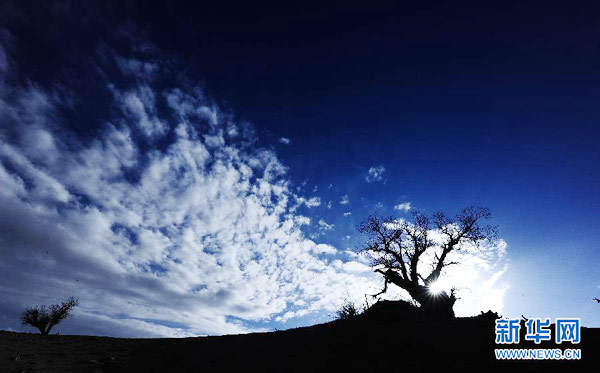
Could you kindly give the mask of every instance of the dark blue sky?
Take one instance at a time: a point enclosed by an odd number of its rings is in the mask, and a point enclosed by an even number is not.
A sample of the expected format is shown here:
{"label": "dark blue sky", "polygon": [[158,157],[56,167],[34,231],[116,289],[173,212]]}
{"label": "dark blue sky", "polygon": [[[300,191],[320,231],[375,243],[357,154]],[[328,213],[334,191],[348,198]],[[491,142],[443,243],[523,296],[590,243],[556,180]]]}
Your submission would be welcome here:
{"label": "dark blue sky", "polygon": [[[413,210],[431,213],[440,209],[454,214],[467,205],[489,206],[508,248],[508,270],[502,275],[507,284],[503,312],[508,316],[581,317],[586,325],[600,326],[600,310],[591,300],[600,294],[599,262],[600,184],[600,101],[600,7],[591,2],[558,6],[547,2],[503,2],[498,4],[443,2],[433,4],[386,2],[371,4],[340,2],[334,5],[276,4],[169,5],[159,1],[114,3],[96,7],[73,4],[66,6],[26,5],[8,2],[4,26],[19,37],[20,48],[14,51],[25,77],[47,87],[66,77],[90,110],[65,112],[66,125],[83,136],[93,136],[105,119],[98,115],[111,95],[86,79],[103,45],[127,56],[131,42],[110,31],[119,27],[133,30],[155,45],[165,59],[191,80],[200,85],[239,122],[251,122],[257,133],[258,145],[275,150],[295,188],[308,196],[319,196],[323,205],[303,212],[315,221],[322,219],[336,228],[321,234],[319,240],[342,249],[358,245],[356,225],[370,213],[402,215],[393,206],[410,201]],[[385,167],[380,182],[364,182],[370,167]],[[345,194],[352,203],[338,204]],[[280,137],[291,139],[289,144],[279,143]]]}

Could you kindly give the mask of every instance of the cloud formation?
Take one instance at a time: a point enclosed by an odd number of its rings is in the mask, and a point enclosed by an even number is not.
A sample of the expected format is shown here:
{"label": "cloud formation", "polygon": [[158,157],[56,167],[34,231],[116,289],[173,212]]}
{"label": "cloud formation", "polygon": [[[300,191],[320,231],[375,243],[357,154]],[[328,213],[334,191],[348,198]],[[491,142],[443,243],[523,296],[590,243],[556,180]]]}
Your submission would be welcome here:
{"label": "cloud formation", "polygon": [[365,180],[369,183],[374,182],[378,182],[383,180],[383,173],[384,173],[386,169],[383,165],[378,165],[380,166],[376,166],[370,167],[365,178]]}
{"label": "cloud formation", "polygon": [[407,212],[411,210],[411,203],[409,202],[404,202],[406,203],[401,203],[394,206],[394,209],[400,211]]}
{"label": "cloud formation", "polygon": [[[330,264],[338,249],[306,238],[301,228],[311,220],[294,212],[292,201],[311,207],[320,205],[320,198],[307,199],[292,193],[285,168],[273,151],[255,146],[256,139],[250,127],[235,123],[232,116],[218,108],[199,87],[193,86],[155,58],[142,55],[123,57],[104,49],[103,62],[96,65],[94,80],[110,97],[108,104],[94,114],[102,125],[82,136],[68,128],[64,110],[87,110],[86,103],[64,96],[62,86],[44,87],[36,83],[10,84],[19,73],[17,65],[5,48],[0,48],[0,218],[1,328],[23,329],[18,325],[18,315],[25,305],[51,303],[72,295],[81,298],[74,319],[65,324],[62,331],[121,336],[178,336],[248,332],[275,321],[282,322],[301,315],[331,313],[349,292],[358,300],[375,285],[373,273],[357,273],[358,265]],[[165,76],[174,77],[167,85]],[[318,224],[328,230],[334,226]]]}
{"label": "cloud formation", "polygon": [[309,208],[321,206],[321,201],[320,197],[313,197],[309,198],[301,197],[296,197],[297,206],[304,205]]}
{"label": "cloud formation", "polygon": [[346,205],[350,203],[348,195],[343,195],[340,201],[341,206],[342,205]]}
{"label": "cloud formation", "polygon": [[327,231],[331,230],[334,228],[334,224],[328,224],[325,220],[321,219],[318,222],[319,228],[320,230]]}

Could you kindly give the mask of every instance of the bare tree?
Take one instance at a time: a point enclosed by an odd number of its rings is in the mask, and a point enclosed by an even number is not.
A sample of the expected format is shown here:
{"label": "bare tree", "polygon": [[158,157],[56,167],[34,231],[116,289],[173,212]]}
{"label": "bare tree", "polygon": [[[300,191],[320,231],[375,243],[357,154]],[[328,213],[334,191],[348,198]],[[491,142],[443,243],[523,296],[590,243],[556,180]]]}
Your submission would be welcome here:
{"label": "bare tree", "polygon": [[[370,216],[357,229],[368,236],[368,241],[362,249],[372,257],[375,271],[384,276],[384,289],[373,297],[386,293],[389,283],[406,290],[413,299],[418,302],[424,312],[439,317],[454,317],[453,306],[457,298],[453,288],[449,294],[444,291],[434,295],[430,287],[436,283],[442,274],[445,267],[459,263],[449,261],[449,254],[462,249],[466,243],[478,247],[485,241],[492,242],[496,240],[498,230],[493,225],[480,226],[480,220],[490,218],[491,214],[488,208],[474,207],[466,207],[456,217],[450,218],[440,211],[431,217],[418,213],[414,213],[412,222],[401,221],[393,218],[381,219],[376,216]],[[433,258],[429,269],[422,268],[426,257]]]}
{"label": "bare tree", "polygon": [[38,329],[42,335],[48,335],[53,327],[68,317],[73,308],[78,305],[78,300],[73,296],[60,304],[56,304],[48,306],[37,306],[25,309],[21,317],[22,325],[30,325]]}

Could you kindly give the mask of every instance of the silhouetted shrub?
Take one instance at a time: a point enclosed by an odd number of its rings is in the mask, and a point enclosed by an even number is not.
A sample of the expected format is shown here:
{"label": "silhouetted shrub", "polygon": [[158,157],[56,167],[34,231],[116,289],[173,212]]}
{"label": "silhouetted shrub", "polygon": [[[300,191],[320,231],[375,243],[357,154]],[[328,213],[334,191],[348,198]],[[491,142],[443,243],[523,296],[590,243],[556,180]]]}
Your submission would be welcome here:
{"label": "silhouetted shrub", "polygon": [[404,321],[423,317],[422,312],[419,312],[419,308],[409,302],[401,300],[379,300],[363,312],[361,317],[379,322],[387,322]]}
{"label": "silhouetted shrub", "polygon": [[336,313],[337,319],[341,320],[352,319],[356,317],[361,314],[361,310],[351,301],[349,300],[345,300],[343,305],[341,307]]}
{"label": "silhouetted shrub", "polygon": [[45,305],[28,308],[24,311],[21,317],[22,324],[32,326],[38,329],[42,335],[48,335],[52,327],[68,317],[71,310],[78,305],[78,299],[71,297],[60,304],[56,304],[48,306]]}
{"label": "silhouetted shrub", "polygon": [[494,320],[499,319],[501,318],[499,314],[490,310],[488,310],[488,311],[484,313],[482,310],[480,313],[480,315],[478,315],[479,318],[486,319]]}

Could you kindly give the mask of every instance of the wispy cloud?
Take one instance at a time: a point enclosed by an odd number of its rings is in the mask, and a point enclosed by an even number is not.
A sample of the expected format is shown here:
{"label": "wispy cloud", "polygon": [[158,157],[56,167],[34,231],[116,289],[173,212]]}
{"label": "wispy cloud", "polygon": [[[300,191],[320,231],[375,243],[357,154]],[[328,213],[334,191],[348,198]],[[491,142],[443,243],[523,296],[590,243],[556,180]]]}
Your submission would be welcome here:
{"label": "wispy cloud", "polygon": [[329,224],[322,219],[321,218],[318,222],[319,227],[321,230],[328,231],[333,229],[334,228],[334,224]]}
{"label": "wispy cloud", "polygon": [[340,201],[341,206],[342,205],[346,205],[350,203],[348,195],[343,195]]}
{"label": "wispy cloud", "polygon": [[279,140],[280,143],[287,145],[291,144],[291,139],[285,137],[281,137]]}
{"label": "wispy cloud", "polygon": [[404,202],[406,203],[401,203],[394,206],[394,208],[395,210],[407,212],[411,210],[411,203],[409,202]]}
{"label": "wispy cloud", "polygon": [[365,180],[369,183],[374,182],[378,182],[383,180],[383,174],[386,170],[384,166],[380,165],[378,166],[374,166],[370,168],[369,169],[365,178]]}
{"label": "wispy cloud", "polygon": [[299,205],[304,205],[309,208],[321,206],[321,201],[320,197],[312,197],[310,198],[298,197],[297,196],[296,201]]}

